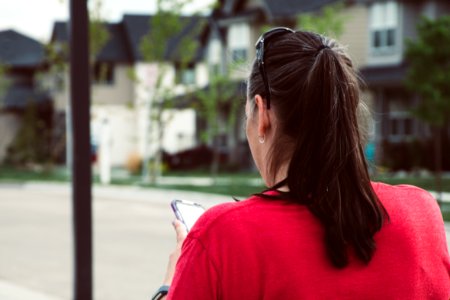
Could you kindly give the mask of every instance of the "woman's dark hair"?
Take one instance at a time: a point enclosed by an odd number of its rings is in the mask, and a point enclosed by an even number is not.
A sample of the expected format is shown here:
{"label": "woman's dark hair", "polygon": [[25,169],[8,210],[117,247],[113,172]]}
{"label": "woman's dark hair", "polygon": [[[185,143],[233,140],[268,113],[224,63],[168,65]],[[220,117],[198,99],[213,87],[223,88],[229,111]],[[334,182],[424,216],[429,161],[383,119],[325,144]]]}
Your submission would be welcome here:
{"label": "woman's dark hair", "polygon": [[[271,104],[279,124],[278,135],[269,154],[269,174],[275,179],[277,169],[282,163],[289,161],[287,178],[283,182],[268,189],[273,190],[286,183],[290,191],[281,197],[288,197],[305,205],[320,220],[325,230],[325,243],[328,256],[335,267],[342,268],[348,265],[348,251],[352,250],[359,259],[366,263],[370,262],[376,247],[373,234],[379,231],[388,215],[372,188],[363,149],[364,144],[358,124],[358,111],[360,104],[359,79],[353,68],[351,60],[342,48],[333,40],[314,33],[298,31],[275,36],[266,42],[265,49],[264,62],[271,93]],[[248,84],[248,97],[253,100],[257,93],[265,98],[265,89],[261,73],[255,60],[252,68]],[[294,149],[288,153],[284,149]],[[267,194],[258,194],[270,198]]]}

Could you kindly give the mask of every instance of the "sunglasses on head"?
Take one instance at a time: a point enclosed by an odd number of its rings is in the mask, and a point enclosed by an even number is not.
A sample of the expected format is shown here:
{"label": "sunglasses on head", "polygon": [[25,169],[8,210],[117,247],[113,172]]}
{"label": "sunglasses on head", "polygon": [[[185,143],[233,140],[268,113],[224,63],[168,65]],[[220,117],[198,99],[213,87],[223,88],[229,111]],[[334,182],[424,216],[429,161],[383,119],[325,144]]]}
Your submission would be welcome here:
{"label": "sunglasses on head", "polygon": [[270,30],[261,35],[257,41],[255,45],[256,51],[256,58],[258,65],[259,71],[263,79],[264,84],[265,88],[267,105],[267,109],[270,109],[270,101],[271,95],[270,88],[267,77],[266,70],[265,72],[264,55],[265,47],[271,38],[288,33],[295,33],[295,31],[289,28],[283,27],[278,27]]}

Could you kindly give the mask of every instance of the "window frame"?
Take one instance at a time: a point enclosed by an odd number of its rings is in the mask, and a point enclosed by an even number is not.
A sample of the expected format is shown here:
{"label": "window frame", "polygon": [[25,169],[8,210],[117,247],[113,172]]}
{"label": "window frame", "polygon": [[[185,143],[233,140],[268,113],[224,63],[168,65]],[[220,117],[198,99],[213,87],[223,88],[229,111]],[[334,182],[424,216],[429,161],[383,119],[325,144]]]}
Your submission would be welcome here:
{"label": "window frame", "polygon": [[[195,65],[191,64],[187,65],[183,69],[178,63],[175,68],[176,75],[175,76],[176,84],[184,85],[186,86],[190,86],[195,85],[197,81],[196,75],[196,70]],[[192,81],[186,81],[187,76],[185,75],[189,73],[191,73],[190,78],[192,78]]]}
{"label": "window frame", "polygon": [[249,58],[249,51],[251,36],[251,31],[249,25],[246,23],[237,23],[230,25],[228,35],[228,49],[232,62],[246,62]]}
{"label": "window frame", "polygon": [[[405,111],[390,111],[388,119],[388,137],[389,141],[394,142],[401,142],[412,138],[415,136],[416,128],[416,123],[414,118],[409,112]],[[406,133],[406,124],[410,121],[410,132]],[[397,129],[395,133],[393,127],[394,122],[397,122]]]}
{"label": "window frame", "polygon": [[[369,45],[370,53],[374,55],[383,55],[396,53],[400,48],[400,26],[401,22],[400,13],[400,6],[398,1],[388,0],[389,1],[377,2],[372,3],[369,8],[369,27],[368,25],[369,33],[368,35],[369,39]],[[377,35],[379,40],[379,45],[375,46]]]}
{"label": "window frame", "polygon": [[[96,62],[93,67],[92,74],[92,81],[94,84],[101,85],[114,85],[115,81],[115,67],[114,63],[110,62]],[[102,70],[105,66],[106,68],[106,72],[105,70],[106,75],[105,78],[101,78],[101,74]]]}

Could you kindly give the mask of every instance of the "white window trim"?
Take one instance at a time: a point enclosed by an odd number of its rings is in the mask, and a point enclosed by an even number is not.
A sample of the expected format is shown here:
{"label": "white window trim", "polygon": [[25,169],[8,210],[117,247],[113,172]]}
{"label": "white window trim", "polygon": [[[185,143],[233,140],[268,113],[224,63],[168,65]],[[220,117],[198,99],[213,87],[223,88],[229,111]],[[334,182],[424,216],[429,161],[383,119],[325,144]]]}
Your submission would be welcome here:
{"label": "white window trim", "polygon": [[[417,130],[416,126],[416,122],[414,122],[414,119],[409,112],[405,111],[394,111],[389,113],[388,122],[388,137],[389,141],[394,142],[399,142],[410,139],[414,137]],[[392,121],[394,120],[400,120],[404,121],[399,123],[400,127],[398,129],[399,132],[397,134],[393,134]],[[404,120],[407,120],[405,119],[410,119],[412,123],[411,124],[412,128],[411,129],[411,133],[407,134],[405,133]]]}
{"label": "white window trim", "polygon": [[236,23],[231,25],[228,29],[228,50],[231,57],[233,57],[234,51],[244,51],[245,55],[245,60],[248,60],[249,56],[249,46],[251,33],[249,25],[245,23]]}
{"label": "white window trim", "polygon": [[[401,6],[398,1],[388,0],[390,1],[378,2],[373,2],[369,8],[368,36],[369,50],[371,55],[376,56],[380,56],[393,54],[397,54],[401,49],[402,39],[401,41],[402,31],[402,17]],[[376,29],[381,30],[386,36],[388,29],[394,29],[394,45],[390,46],[383,46],[375,48],[373,45],[373,34]],[[391,23],[386,25],[385,22],[375,21],[374,18],[375,10],[378,8],[380,14],[384,14],[384,19],[385,17],[388,4],[389,5],[395,5],[395,17],[389,19],[384,21]],[[387,36],[384,38],[387,39]]]}

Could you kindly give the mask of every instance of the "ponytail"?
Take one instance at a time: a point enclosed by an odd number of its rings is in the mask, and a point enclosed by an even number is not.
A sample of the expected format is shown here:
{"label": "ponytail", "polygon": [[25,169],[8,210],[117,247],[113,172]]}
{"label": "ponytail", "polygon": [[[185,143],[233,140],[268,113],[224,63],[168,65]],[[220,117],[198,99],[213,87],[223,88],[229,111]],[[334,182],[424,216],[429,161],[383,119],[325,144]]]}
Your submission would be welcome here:
{"label": "ponytail", "polygon": [[[351,247],[356,256],[365,263],[370,262],[376,247],[373,236],[382,226],[387,213],[377,197],[371,185],[363,149],[363,141],[358,127],[359,83],[350,60],[338,45],[333,41],[312,33],[298,32],[294,35],[286,35],[271,49],[273,53],[266,55],[274,59],[268,63],[267,69],[272,68],[271,87],[273,91],[273,105],[279,120],[283,120],[281,134],[289,137],[292,149],[286,181],[289,188],[288,197],[305,205],[319,219],[325,230],[324,241],[327,254],[334,266],[342,268],[348,265],[348,251]],[[289,60],[284,58],[277,71],[277,58],[281,56],[276,49],[285,53],[290,46],[299,48],[298,44],[302,42],[302,53],[291,49],[296,59]],[[272,155],[272,174],[281,161]],[[271,153],[279,153],[280,145],[275,145]],[[294,74],[281,76],[291,69],[296,70]],[[256,92],[257,87],[251,87],[250,92]],[[250,82],[254,84],[251,75]]]}

